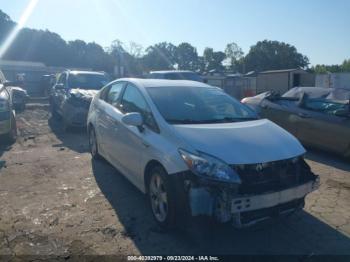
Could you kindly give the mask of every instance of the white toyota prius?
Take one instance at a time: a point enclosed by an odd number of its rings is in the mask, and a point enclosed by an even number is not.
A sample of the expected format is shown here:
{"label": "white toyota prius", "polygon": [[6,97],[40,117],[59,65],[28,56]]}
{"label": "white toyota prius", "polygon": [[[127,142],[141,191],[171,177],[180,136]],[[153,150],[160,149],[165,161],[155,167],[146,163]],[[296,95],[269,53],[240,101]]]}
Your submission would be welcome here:
{"label": "white toyota prius", "polygon": [[218,88],[198,82],[182,80],[161,80],[124,78],[110,83],[98,92],[91,104],[87,122],[90,148],[93,158],[103,157],[115,167],[148,197],[153,216],[160,225],[168,228],[181,225],[194,216],[210,216],[223,223],[229,221],[236,227],[248,226],[260,221],[301,209],[304,205],[305,196],[319,187],[319,177],[313,174],[303,157],[305,150],[296,138],[280,127],[266,119],[259,119],[254,111],[228,95]]}

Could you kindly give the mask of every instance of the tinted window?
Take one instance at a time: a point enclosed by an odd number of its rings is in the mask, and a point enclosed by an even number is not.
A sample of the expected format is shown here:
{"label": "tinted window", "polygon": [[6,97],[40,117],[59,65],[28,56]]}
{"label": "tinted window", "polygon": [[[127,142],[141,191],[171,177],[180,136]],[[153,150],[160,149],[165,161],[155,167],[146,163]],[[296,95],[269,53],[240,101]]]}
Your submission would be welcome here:
{"label": "tinted window", "polygon": [[101,89],[104,86],[109,82],[109,80],[107,76],[100,74],[89,74],[85,73],[79,74],[70,74],[68,80],[68,84],[70,88],[90,89],[97,90]]}
{"label": "tinted window", "polygon": [[152,87],[147,89],[152,99],[165,120],[170,123],[177,124],[210,123],[231,122],[249,120],[258,118],[256,115],[251,109],[229,96],[218,88],[214,87],[182,87]]}
{"label": "tinted window", "polygon": [[105,97],[105,101],[110,104],[114,106],[117,106],[118,99],[122,90],[124,83],[123,82],[120,82],[112,84],[107,93]]}
{"label": "tinted window", "polygon": [[130,84],[128,84],[125,90],[121,103],[121,109],[124,113],[139,112],[142,116],[144,120],[145,125],[149,127],[154,130],[157,129],[155,122],[150,109],[142,94],[140,92],[136,87]]}

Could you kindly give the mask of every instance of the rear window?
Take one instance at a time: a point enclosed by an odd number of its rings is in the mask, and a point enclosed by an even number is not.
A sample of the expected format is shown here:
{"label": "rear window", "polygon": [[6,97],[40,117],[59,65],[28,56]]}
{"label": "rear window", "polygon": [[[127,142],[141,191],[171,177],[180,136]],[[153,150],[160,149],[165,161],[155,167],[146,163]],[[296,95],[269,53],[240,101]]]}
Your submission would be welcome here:
{"label": "rear window", "polygon": [[109,78],[105,75],[99,74],[70,74],[68,80],[68,84],[70,88],[74,88],[98,90],[102,88],[104,86],[109,82]]}

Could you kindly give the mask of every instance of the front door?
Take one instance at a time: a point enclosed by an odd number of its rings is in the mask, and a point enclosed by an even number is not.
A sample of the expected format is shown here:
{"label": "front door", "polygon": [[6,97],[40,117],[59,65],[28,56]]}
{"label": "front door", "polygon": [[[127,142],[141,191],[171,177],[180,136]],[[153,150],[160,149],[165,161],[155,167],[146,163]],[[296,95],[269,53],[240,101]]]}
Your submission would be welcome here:
{"label": "front door", "polygon": [[123,114],[137,112],[142,115],[144,123],[144,130],[134,126],[129,126],[121,122],[118,128],[119,139],[116,139],[112,141],[113,150],[117,155],[122,168],[131,181],[138,185],[143,184],[143,167],[141,163],[141,159],[144,154],[146,154],[150,144],[147,140],[153,135],[156,128],[156,125],[151,110],[142,94],[137,87],[129,83],[128,83],[123,94],[119,107]]}
{"label": "front door", "polygon": [[272,121],[297,137],[297,131],[296,127],[294,123],[295,122],[296,106],[296,102],[282,99],[278,99],[271,101],[267,99],[264,99],[261,104],[261,116],[268,119]]}

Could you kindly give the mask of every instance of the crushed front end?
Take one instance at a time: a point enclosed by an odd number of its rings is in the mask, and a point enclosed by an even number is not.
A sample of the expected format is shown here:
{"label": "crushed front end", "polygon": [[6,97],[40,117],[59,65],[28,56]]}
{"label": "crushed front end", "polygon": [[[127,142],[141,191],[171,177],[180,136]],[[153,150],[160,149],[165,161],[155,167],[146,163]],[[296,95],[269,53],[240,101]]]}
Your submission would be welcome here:
{"label": "crushed front end", "polygon": [[62,108],[65,121],[67,122],[69,126],[80,127],[85,127],[90,104],[91,103],[92,97],[88,96],[78,95],[76,93],[72,93],[70,97],[67,99],[65,101]]}
{"label": "crushed front end", "polygon": [[234,226],[239,228],[249,226],[261,221],[294,211],[303,208],[305,196],[319,187],[319,177],[313,173],[302,157],[290,159],[259,164],[241,165],[230,166],[239,176],[242,182],[238,183],[231,183],[215,181],[198,176],[188,171],[184,177],[185,191],[188,197],[189,209],[192,216],[197,216],[202,215],[214,217],[217,221],[223,223],[231,221]]}

